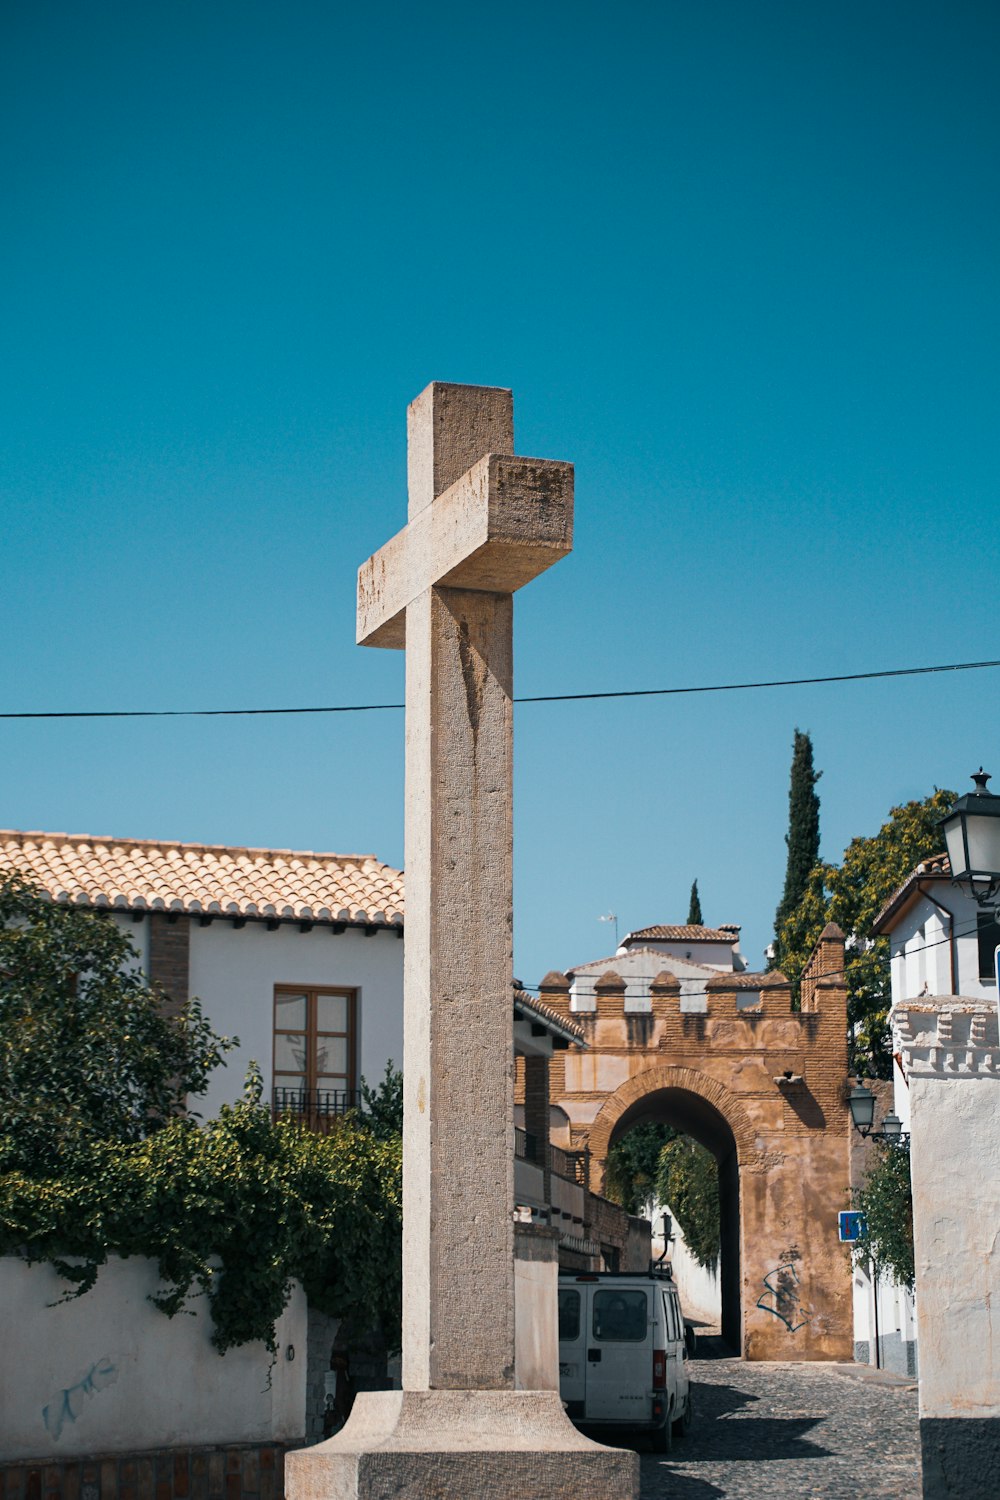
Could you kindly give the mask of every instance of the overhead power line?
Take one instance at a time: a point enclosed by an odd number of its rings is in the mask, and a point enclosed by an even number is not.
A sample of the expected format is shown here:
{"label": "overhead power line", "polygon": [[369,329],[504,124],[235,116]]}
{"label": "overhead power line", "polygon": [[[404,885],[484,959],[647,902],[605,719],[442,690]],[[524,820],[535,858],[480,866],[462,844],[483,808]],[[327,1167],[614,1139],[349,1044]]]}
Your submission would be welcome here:
{"label": "overhead power line", "polygon": [[[1000,667],[1000,659],[852,673],[844,673],[794,679],[777,679],[717,684],[535,695],[514,698],[515,703],[553,703],[720,693],[851,682],[986,669]],[[359,713],[404,709],[403,703],[368,703],[362,704],[310,706],[196,709],[39,711],[29,712],[0,712],[1,720],[112,719],[164,717],[221,717]]]}

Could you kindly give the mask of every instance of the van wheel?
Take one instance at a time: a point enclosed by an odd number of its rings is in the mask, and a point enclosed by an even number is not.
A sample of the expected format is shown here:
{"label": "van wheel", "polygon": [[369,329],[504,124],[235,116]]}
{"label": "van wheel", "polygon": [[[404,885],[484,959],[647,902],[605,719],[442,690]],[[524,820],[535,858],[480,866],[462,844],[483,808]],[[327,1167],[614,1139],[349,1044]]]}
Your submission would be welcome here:
{"label": "van wheel", "polygon": [[674,1437],[682,1438],[690,1432],[693,1422],[692,1393],[690,1385],[683,1413],[673,1424],[672,1429]]}
{"label": "van wheel", "polygon": [[669,1415],[662,1427],[655,1429],[652,1433],[652,1448],[655,1453],[667,1454],[672,1451],[674,1431]]}

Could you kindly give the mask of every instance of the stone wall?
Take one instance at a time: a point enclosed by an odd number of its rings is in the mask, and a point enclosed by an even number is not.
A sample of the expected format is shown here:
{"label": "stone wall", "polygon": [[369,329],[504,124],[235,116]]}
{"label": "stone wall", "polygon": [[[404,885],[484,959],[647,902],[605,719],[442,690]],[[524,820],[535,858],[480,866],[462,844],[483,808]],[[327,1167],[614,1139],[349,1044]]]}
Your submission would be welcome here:
{"label": "stone wall", "polygon": [[203,1299],[193,1298],[187,1310],[170,1319],[151,1304],[148,1297],[162,1288],[155,1261],[112,1258],[100,1269],[95,1287],[82,1296],[62,1300],[71,1289],[47,1263],[30,1265],[13,1256],[0,1258],[0,1347],[7,1355],[0,1369],[0,1458],[39,1465],[60,1464],[68,1460],[188,1446],[201,1449],[298,1442],[304,1431],[307,1327],[305,1295],[297,1285],[276,1325],[277,1358],[260,1342],[233,1347],[222,1357],[211,1344],[212,1325]]}
{"label": "stone wall", "polygon": [[41,1463],[0,1464],[0,1500],[282,1500],[284,1453],[299,1444],[268,1444],[202,1448],[178,1448]]}

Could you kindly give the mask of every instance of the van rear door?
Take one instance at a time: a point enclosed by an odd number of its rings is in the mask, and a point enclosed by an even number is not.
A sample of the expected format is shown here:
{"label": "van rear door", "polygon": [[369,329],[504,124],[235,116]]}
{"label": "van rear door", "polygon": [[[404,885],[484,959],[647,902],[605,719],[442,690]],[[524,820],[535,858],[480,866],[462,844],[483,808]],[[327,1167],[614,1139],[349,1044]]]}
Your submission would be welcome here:
{"label": "van rear door", "polygon": [[586,1332],[588,1320],[587,1294],[589,1286],[559,1286],[558,1293],[560,1396],[567,1405],[569,1416],[582,1419],[585,1409],[586,1367]]}
{"label": "van rear door", "polygon": [[661,1290],[666,1336],[666,1387],[670,1394],[672,1410],[677,1412],[683,1404],[682,1395],[684,1383],[684,1334],[683,1321],[677,1292],[672,1287]]}
{"label": "van rear door", "polygon": [[604,1283],[591,1288],[589,1325],[586,1329],[586,1418],[593,1421],[644,1422],[651,1419],[652,1339],[652,1312],[647,1289]]}

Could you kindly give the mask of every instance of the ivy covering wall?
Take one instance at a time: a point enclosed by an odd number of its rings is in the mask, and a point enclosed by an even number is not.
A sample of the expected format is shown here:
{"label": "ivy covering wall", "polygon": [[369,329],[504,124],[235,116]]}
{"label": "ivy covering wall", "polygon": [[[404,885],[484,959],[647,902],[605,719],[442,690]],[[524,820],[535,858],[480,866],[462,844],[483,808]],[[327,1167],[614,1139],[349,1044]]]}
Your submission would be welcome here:
{"label": "ivy covering wall", "polygon": [[401,1292],[401,1193],[400,1078],[391,1068],[377,1090],[364,1089],[365,1108],[322,1137],[291,1121],[274,1121],[261,1101],[261,1072],[252,1064],[243,1100],[205,1124],[185,1111],[185,1097],[198,1095],[232,1043],[212,1030],[195,999],[173,1018],[139,972],[128,939],[107,916],[51,902],[37,888],[15,876],[0,880],[0,1253],[51,1263],[63,1277],[70,1296],[86,1293],[110,1256],[144,1256],[157,1263],[164,1286],[154,1303],[172,1316],[195,1294],[207,1297],[218,1351],[256,1339],[275,1349],[274,1326],[296,1279],[318,1309],[366,1328],[377,1323],[390,1347],[398,1347]]}
{"label": "ivy covering wall", "polygon": [[194,1293],[207,1296],[218,1351],[259,1338],[274,1352],[274,1323],[286,1304],[293,1279],[301,1282],[311,1303],[334,1316],[381,1325],[391,1347],[398,1344],[401,1273],[401,1141],[397,1138],[379,1139],[362,1124],[347,1123],[327,1136],[314,1135],[293,1122],[273,1122],[260,1101],[260,1075],[253,1075],[247,1098],[204,1126],[178,1117],[139,1143],[99,1142],[65,1160],[59,1169],[35,1175],[18,1165],[10,1141],[0,1141],[0,1252],[52,1263],[66,1281],[68,1296],[89,1290],[110,1255],[147,1257],[157,1263],[165,1288],[153,1301],[166,1315],[176,1314]]}

